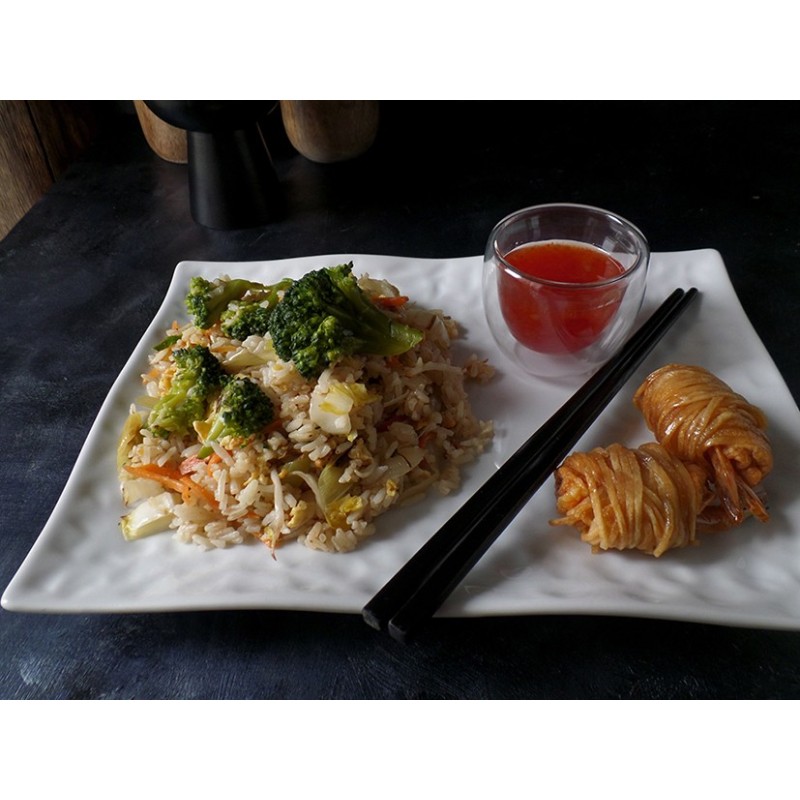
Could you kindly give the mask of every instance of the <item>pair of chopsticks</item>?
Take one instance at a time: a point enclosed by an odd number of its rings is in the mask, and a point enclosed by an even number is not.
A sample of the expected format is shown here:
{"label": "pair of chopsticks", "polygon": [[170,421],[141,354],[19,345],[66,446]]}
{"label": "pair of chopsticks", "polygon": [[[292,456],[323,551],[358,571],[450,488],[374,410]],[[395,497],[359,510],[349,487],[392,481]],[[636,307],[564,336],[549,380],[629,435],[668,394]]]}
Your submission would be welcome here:
{"label": "pair of chopsticks", "polygon": [[612,358],[591,377],[426,543],[364,607],[362,613],[366,623],[379,630],[387,630],[392,637],[400,641],[407,641],[425,621],[435,613],[447,597],[544,482],[698,293],[696,288],[675,290]]}

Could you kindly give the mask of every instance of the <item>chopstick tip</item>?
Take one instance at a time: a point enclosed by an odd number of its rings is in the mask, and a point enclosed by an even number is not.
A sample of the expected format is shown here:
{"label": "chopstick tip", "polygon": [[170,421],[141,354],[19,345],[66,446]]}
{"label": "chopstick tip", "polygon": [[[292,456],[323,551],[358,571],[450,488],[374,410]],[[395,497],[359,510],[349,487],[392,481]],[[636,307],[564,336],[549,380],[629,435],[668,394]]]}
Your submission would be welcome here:
{"label": "chopstick tip", "polygon": [[383,622],[381,617],[368,604],[362,608],[362,617],[368,626],[379,632],[387,632],[391,638],[401,643],[406,644],[413,638],[411,632],[406,627],[398,625],[392,619],[387,623]]}
{"label": "chopstick tip", "polygon": [[368,604],[362,608],[362,617],[366,624],[379,632],[384,629],[380,619],[369,606]]}
{"label": "chopstick tip", "polygon": [[413,637],[411,633],[408,629],[397,626],[391,620],[387,627],[388,632],[391,638],[402,644],[407,644],[411,641]]}

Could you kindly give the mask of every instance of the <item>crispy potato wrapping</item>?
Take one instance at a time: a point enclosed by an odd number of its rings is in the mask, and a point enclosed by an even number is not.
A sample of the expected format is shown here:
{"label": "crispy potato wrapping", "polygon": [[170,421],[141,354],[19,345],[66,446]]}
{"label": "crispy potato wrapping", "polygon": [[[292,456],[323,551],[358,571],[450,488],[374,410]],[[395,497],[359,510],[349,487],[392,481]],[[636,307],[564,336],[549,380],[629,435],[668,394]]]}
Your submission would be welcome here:
{"label": "crispy potato wrapping", "polygon": [[696,544],[698,517],[707,500],[707,472],[702,466],[684,463],[659,444],[652,442],[633,450],[616,443],[606,448],[596,448],[588,452],[576,452],[567,457],[555,473],[557,506],[561,517],[551,520],[551,524],[573,526],[579,531],[581,539],[591,545],[593,550],[639,550],[657,557],[668,550]]}
{"label": "crispy potato wrapping", "polygon": [[699,366],[668,364],[649,375],[635,393],[634,402],[658,441],[674,456],[708,470],[721,508],[727,514],[729,525],[739,524],[749,513],[766,522],[768,514],[762,499],[754,489],[773,468],[772,448],[765,432],[767,420],[763,412],[706,369]]}

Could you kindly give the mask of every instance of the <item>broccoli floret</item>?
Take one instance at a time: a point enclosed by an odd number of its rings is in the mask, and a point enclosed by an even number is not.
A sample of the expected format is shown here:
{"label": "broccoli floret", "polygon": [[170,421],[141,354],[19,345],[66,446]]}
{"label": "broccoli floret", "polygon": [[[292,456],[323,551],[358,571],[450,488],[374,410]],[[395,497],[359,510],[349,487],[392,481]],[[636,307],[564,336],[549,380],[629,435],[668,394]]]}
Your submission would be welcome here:
{"label": "broccoli floret", "polygon": [[263,286],[259,289],[254,289],[252,283],[249,291],[252,299],[237,301],[232,301],[220,316],[222,332],[229,337],[243,342],[249,335],[265,336],[268,331],[268,323],[273,309],[280,299],[280,293],[288,288],[292,283],[291,279],[287,278],[271,286]]}
{"label": "broccoli floret", "polygon": [[311,271],[293,283],[273,311],[269,323],[269,330],[277,354],[285,361],[292,361],[299,372],[306,378],[316,377],[322,370],[342,357],[353,354],[395,355],[405,352],[422,340],[424,334],[417,329],[395,321],[377,307],[360,287],[352,273],[352,263]]}
{"label": "broccoli floret", "polygon": [[244,279],[218,279],[213,282],[199,276],[191,277],[188,294],[185,299],[185,305],[195,325],[205,330],[217,322],[231,303],[240,300],[249,293],[249,300],[255,302],[266,302],[268,307],[274,306],[278,299],[278,292],[291,284],[291,279],[286,279],[274,285],[266,285]]}
{"label": "broccoli floret", "polygon": [[209,443],[230,436],[240,439],[245,439],[258,432],[273,420],[274,412],[272,401],[259,387],[256,383],[246,377],[235,377],[226,383],[204,425],[203,446],[197,455],[202,459],[214,452]]}
{"label": "broccoli floret", "polygon": [[268,331],[268,323],[272,312],[271,308],[255,302],[235,302],[230,305],[222,315],[221,320],[221,329],[226,336],[243,342],[249,335],[265,336]]}
{"label": "broccoli floret", "polygon": [[199,345],[193,345],[173,351],[172,357],[177,367],[169,388],[165,394],[159,398],[150,413],[148,420],[148,428],[158,436],[165,437],[171,433],[186,433],[195,421],[204,418],[209,397],[225,382],[227,376],[220,363],[207,347]]}

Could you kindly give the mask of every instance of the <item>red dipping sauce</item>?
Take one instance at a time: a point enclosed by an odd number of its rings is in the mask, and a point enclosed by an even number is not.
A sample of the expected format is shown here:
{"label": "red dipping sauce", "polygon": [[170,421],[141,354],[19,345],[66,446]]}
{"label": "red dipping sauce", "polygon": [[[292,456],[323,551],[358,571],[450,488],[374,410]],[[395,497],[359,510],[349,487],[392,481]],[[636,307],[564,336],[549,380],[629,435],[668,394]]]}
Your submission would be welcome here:
{"label": "red dipping sauce", "polygon": [[514,337],[522,344],[538,352],[554,354],[576,352],[590,345],[598,339],[615,315],[624,294],[624,286],[617,283],[603,284],[623,274],[625,270],[621,264],[602,250],[588,245],[556,240],[523,245],[509,252],[504,258],[520,275],[501,266],[498,276],[499,301],[504,318]]}

